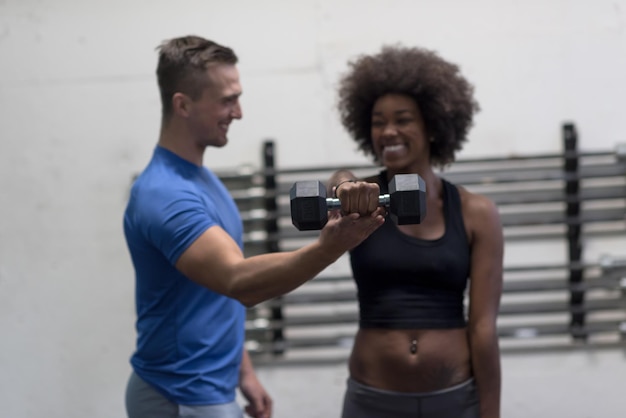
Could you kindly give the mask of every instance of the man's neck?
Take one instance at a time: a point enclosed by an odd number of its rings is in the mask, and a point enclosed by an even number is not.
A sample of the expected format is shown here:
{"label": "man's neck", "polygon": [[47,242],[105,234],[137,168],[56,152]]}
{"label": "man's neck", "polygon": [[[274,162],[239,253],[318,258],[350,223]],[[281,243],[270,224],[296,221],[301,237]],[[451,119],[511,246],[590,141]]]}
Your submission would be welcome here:
{"label": "man's neck", "polygon": [[158,145],[166,149],[184,159],[198,166],[202,166],[203,160],[204,148],[198,147],[194,141],[188,130],[181,126],[173,126],[176,125],[171,123],[167,126],[162,126],[158,142]]}

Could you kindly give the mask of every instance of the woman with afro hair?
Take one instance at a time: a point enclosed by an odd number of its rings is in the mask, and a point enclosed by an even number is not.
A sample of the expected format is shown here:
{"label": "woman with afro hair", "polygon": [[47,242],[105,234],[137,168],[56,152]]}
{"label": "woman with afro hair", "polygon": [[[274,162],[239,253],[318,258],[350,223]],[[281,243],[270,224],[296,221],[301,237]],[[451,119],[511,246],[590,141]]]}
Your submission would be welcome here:
{"label": "woman with afro hair", "polygon": [[[389,219],[362,243],[350,251],[350,261],[358,292],[360,320],[349,362],[349,373],[342,414],[343,418],[403,417],[440,418],[494,418],[500,416],[501,371],[496,321],[502,289],[503,259],[503,235],[498,209],[491,200],[447,181],[440,170],[454,161],[456,152],[461,150],[479,107],[473,96],[473,87],[460,73],[459,67],[443,59],[435,52],[420,47],[384,46],[378,54],[360,56],[349,64],[349,70],[340,80],[338,105],[342,124],[364,153],[381,166],[380,174],[359,180],[347,169],[333,174],[326,186],[340,200],[342,213],[356,212],[366,206],[371,213],[377,208],[379,194],[388,193],[388,184],[396,174],[418,174],[425,183],[426,214],[420,224],[397,225]],[[464,304],[466,290],[469,296],[467,310]]]}

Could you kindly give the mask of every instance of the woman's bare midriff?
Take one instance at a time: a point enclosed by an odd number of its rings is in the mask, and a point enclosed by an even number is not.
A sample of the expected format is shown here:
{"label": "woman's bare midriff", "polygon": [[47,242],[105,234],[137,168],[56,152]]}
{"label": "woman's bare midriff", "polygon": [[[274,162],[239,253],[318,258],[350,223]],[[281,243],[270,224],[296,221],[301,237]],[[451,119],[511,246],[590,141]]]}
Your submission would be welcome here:
{"label": "woman's bare midriff", "polygon": [[366,328],[358,330],[349,363],[350,375],[353,379],[361,383],[378,389],[402,392],[426,392],[444,389],[466,381],[471,377],[470,355],[466,329],[421,330],[373,329]]}

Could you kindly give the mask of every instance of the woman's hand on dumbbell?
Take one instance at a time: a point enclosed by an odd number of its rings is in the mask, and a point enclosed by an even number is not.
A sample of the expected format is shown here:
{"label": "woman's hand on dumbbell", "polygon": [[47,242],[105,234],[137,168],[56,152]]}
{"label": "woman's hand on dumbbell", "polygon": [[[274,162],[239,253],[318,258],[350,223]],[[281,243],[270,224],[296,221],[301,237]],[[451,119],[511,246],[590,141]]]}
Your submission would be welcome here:
{"label": "woman's hand on dumbbell", "polygon": [[379,196],[380,189],[378,184],[361,181],[338,181],[332,192],[340,198],[326,198],[327,189],[320,181],[310,180],[295,183],[290,190],[290,206],[293,224],[299,230],[317,230],[322,229],[328,220],[329,213],[349,215],[353,214],[364,215],[373,214],[379,206],[385,209],[381,212],[385,215],[389,214],[392,220],[398,225],[413,224],[420,224],[426,213],[425,194],[425,182],[416,174],[400,174],[394,176],[388,186],[390,192]]}
{"label": "woman's hand on dumbbell", "polygon": [[385,222],[385,209],[381,207],[377,207],[375,211],[370,214],[363,216],[357,213],[349,213],[342,216],[335,210],[328,212],[328,221],[322,229],[319,237],[319,241],[322,247],[328,251],[329,256],[338,257],[346,251],[350,250],[357,246],[379,227]]}
{"label": "woman's hand on dumbbell", "polygon": [[[381,207],[379,198],[380,194],[380,188],[378,184],[355,180],[341,181],[334,189],[334,194],[341,204],[340,211],[342,215],[353,213],[357,213],[362,216],[371,214]],[[383,216],[386,214],[383,209]]]}

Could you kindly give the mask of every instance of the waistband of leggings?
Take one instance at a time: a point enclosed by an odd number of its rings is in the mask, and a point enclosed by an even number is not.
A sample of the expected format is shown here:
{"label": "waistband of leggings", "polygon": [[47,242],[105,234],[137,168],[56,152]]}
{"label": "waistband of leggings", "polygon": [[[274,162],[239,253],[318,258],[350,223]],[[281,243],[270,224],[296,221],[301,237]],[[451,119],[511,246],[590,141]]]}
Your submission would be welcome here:
{"label": "waistband of leggings", "polygon": [[400,392],[380,389],[363,384],[350,377],[348,379],[348,385],[366,391],[382,394],[397,396],[403,396],[415,398],[423,398],[441,395],[461,389],[474,383],[474,379],[473,377],[461,383],[440,390],[424,392]]}

